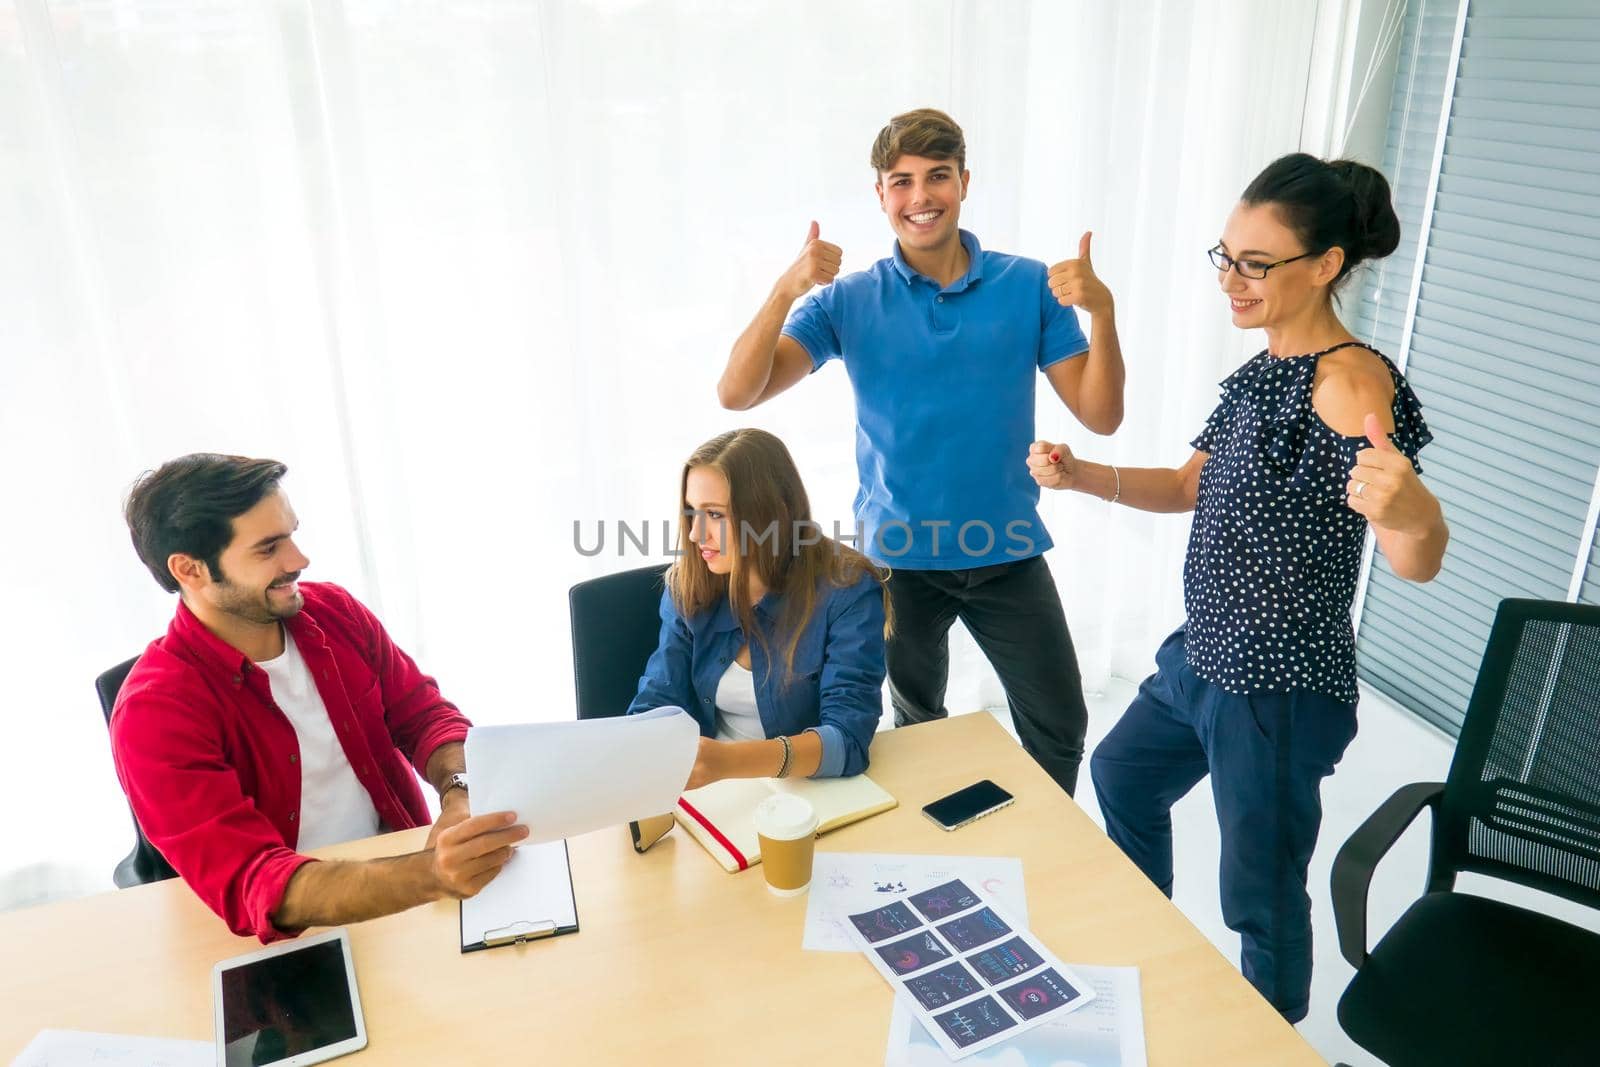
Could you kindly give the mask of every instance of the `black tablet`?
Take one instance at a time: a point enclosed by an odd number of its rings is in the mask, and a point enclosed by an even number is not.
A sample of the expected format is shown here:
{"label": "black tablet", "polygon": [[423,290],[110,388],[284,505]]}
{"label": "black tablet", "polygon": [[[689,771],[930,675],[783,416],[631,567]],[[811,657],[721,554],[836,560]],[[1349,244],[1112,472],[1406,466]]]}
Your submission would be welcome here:
{"label": "black tablet", "polygon": [[307,1067],[366,1047],[367,1039],[347,932],[341,928],[219,962],[212,971],[217,1063],[220,1067]]}

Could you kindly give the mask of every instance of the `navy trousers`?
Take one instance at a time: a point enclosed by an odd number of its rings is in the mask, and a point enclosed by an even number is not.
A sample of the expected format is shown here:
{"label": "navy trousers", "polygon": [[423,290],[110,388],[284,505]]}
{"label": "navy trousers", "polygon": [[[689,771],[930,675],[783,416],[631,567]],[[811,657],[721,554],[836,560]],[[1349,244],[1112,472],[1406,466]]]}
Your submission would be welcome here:
{"label": "navy trousers", "polygon": [[1170,898],[1173,884],[1171,806],[1209,773],[1220,827],[1220,897],[1225,923],[1242,937],[1242,973],[1290,1023],[1307,1014],[1312,966],[1312,934],[1306,873],[1321,821],[1320,782],[1332,772],[1356,732],[1356,706],[1310,691],[1230,694],[1201,679],[1187,666],[1182,627],[1165,641],[1156,655],[1157,671],[1142,683],[1137,697],[1092,755],[1089,770],[1111,839]]}

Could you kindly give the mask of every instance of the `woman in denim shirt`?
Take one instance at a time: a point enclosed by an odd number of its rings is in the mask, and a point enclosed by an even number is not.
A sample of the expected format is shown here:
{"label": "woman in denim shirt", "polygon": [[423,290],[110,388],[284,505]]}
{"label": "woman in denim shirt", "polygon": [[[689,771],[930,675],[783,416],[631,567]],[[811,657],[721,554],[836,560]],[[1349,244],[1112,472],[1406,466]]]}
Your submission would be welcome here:
{"label": "woman in denim shirt", "polygon": [[697,719],[703,736],[688,788],[731,777],[836,777],[862,773],[881,713],[885,635],[888,625],[887,573],[856,551],[821,535],[793,460],[781,440],[763,430],[743,429],[722,434],[698,448],[685,463],[681,484],[682,526],[679,558],[669,570],[660,607],[661,635],[628,713],[666,706],[681,706]]}

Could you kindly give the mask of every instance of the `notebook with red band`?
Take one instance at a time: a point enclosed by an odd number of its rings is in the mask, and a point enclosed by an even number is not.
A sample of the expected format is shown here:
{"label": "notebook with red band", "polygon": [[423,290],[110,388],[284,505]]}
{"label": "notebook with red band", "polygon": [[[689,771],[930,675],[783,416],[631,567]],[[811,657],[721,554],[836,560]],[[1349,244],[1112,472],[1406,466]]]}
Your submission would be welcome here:
{"label": "notebook with red band", "polygon": [[759,844],[754,823],[755,810],[762,800],[776,792],[789,792],[807,799],[819,813],[819,835],[893,808],[898,801],[864,774],[847,778],[813,779],[724,779],[680,796],[675,813],[678,822],[729,872],[743,870],[760,862]]}

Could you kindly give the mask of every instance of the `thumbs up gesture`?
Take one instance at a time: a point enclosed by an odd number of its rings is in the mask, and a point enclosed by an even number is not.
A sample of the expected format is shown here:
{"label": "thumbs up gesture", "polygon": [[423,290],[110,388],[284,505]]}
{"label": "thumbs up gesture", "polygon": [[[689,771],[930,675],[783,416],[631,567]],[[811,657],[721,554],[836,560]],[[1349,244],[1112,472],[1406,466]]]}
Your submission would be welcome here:
{"label": "thumbs up gesture", "polygon": [[1113,306],[1111,290],[1095,275],[1091,259],[1091,246],[1092,232],[1085,232],[1080,239],[1078,258],[1065,260],[1049,268],[1047,282],[1051,292],[1062,306],[1078,306],[1092,316],[1111,311]]}
{"label": "thumbs up gesture", "polygon": [[839,272],[842,259],[842,251],[838,246],[821,240],[819,223],[811,221],[806,239],[799,256],[778,282],[777,289],[791,301],[799,299],[808,293],[814,285],[826,285],[832,282]]}
{"label": "thumbs up gesture", "polygon": [[1364,432],[1371,446],[1358,451],[1346,488],[1348,506],[1377,527],[1418,535],[1426,533],[1439,518],[1439,504],[1420,481],[1410,460],[1393,444],[1375,413],[1367,413],[1364,422]]}

